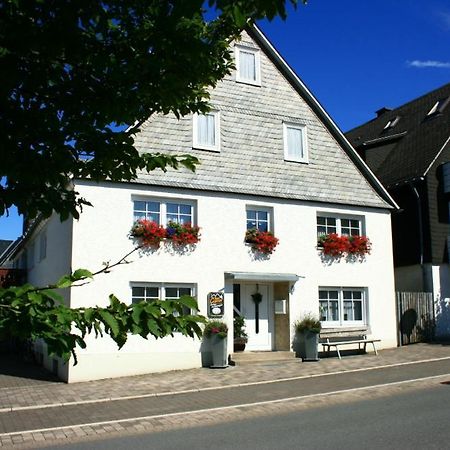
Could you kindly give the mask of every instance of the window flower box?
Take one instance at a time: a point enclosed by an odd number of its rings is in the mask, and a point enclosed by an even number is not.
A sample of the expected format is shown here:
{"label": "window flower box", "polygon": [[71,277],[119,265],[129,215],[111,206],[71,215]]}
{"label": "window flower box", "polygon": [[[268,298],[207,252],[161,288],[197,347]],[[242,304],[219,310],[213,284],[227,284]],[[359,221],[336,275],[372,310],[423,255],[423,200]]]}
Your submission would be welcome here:
{"label": "window flower box", "polygon": [[265,254],[272,254],[279,242],[279,239],[274,236],[272,232],[262,232],[255,228],[251,228],[246,231],[245,240],[246,243],[250,244],[253,250]]}
{"label": "window flower box", "polygon": [[179,246],[192,245],[198,243],[200,239],[200,229],[198,226],[194,226],[189,223],[181,224],[174,222],[169,222],[166,228],[166,239],[174,244],[174,245]]}
{"label": "window flower box", "polygon": [[336,258],[340,258],[344,256],[350,256],[363,257],[371,252],[371,243],[368,237],[364,236],[354,235],[349,236],[345,235],[341,236],[335,233],[328,233],[320,236],[318,240],[318,248],[321,249],[324,255]]}
{"label": "window flower box", "polygon": [[160,225],[155,222],[144,219],[142,219],[135,222],[130,232],[130,236],[140,240],[143,247],[149,247],[155,249],[159,248],[160,245],[166,236],[166,231],[164,227]]}
{"label": "window flower box", "polygon": [[160,225],[155,222],[145,219],[137,220],[130,231],[130,237],[137,239],[140,241],[142,247],[147,248],[158,249],[163,241],[169,242],[178,247],[196,244],[200,239],[200,227],[191,225],[190,223],[180,224],[173,222],[169,222],[166,227]]}

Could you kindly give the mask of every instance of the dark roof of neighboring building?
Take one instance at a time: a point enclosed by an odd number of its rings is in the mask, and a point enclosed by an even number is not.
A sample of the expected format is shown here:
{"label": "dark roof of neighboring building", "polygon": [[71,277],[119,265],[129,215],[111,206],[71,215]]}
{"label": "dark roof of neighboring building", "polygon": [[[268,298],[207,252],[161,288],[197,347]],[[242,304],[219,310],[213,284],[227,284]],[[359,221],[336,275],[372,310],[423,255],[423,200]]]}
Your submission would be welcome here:
{"label": "dark roof of neighboring building", "polygon": [[[345,133],[348,139],[361,155],[365,153],[364,158],[372,169],[383,183],[387,187],[406,181],[425,176],[433,162],[449,141],[450,135],[450,83],[394,109],[382,108],[378,110],[379,115],[374,119]],[[428,114],[438,102],[442,110],[429,115]],[[385,128],[390,121],[394,126]],[[377,149],[377,151],[370,155],[371,149]]]}
{"label": "dark roof of neighboring building", "polygon": [[0,238],[0,256],[4,253],[6,249],[10,246],[13,241],[11,240],[1,240]]}
{"label": "dark roof of neighboring building", "polygon": [[5,263],[7,254],[9,254],[9,250],[13,247],[13,242],[15,241],[9,240],[1,240],[0,238],[0,267]]}

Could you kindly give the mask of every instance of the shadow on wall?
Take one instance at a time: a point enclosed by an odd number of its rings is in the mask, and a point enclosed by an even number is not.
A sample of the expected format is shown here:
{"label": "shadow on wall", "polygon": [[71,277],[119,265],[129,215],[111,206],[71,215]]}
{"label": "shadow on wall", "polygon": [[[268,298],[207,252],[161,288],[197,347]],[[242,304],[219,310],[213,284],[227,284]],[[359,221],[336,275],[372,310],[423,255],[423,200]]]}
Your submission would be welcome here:
{"label": "shadow on wall", "polygon": [[[413,341],[412,337],[415,326],[416,327],[418,315],[415,309],[407,309],[402,315],[400,322],[400,329],[402,336],[402,344],[409,344]],[[404,340],[403,336],[406,336],[406,340]]]}
{"label": "shadow on wall", "polygon": [[406,345],[419,342],[430,342],[434,340],[435,334],[435,322],[431,314],[423,314],[420,318],[415,308],[410,308],[403,313],[400,321],[401,343],[402,345]]}

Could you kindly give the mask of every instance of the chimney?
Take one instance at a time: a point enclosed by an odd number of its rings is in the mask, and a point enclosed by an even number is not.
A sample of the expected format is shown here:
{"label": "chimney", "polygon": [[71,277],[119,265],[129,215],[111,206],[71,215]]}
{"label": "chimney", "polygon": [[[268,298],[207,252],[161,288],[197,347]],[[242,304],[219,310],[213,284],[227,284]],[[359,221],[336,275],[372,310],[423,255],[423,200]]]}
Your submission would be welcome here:
{"label": "chimney", "polygon": [[382,107],[382,108],[376,111],[377,118],[381,117],[384,113],[391,111],[392,111],[392,108],[390,108]]}

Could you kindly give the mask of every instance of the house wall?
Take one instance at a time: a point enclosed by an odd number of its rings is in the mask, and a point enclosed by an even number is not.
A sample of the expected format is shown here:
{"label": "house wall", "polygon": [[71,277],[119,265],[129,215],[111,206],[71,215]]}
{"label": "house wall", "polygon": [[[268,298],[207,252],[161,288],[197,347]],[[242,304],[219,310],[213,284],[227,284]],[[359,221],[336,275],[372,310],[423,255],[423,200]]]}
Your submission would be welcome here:
{"label": "house wall", "polygon": [[[61,222],[57,215],[53,214],[51,217],[40,222],[29,237],[25,248],[16,255],[15,259],[19,267],[19,261],[23,262],[25,257],[27,272],[27,281],[32,284],[38,286],[44,286],[56,283],[62,276],[71,272],[72,249],[72,219]],[[41,340],[35,341],[35,350],[46,368],[55,373],[62,379],[67,379],[68,375],[68,365],[64,364],[59,358],[48,356],[45,344]],[[59,291],[66,303],[70,304],[70,290],[67,289]],[[41,253],[41,238],[46,235],[45,244],[45,253]]]}
{"label": "house wall", "polygon": [[420,265],[414,265],[410,266],[396,267],[395,270],[395,287],[397,291],[408,292],[419,292],[426,291],[424,280],[424,275],[423,270]]}
{"label": "house wall", "polygon": [[450,234],[449,222],[450,218],[450,213],[449,209],[450,201],[450,195],[444,192],[442,164],[446,162],[450,161],[450,141],[434,162],[426,177],[428,197],[430,228],[431,260],[432,265],[448,264],[449,260],[448,238]]}
{"label": "house wall", "polygon": [[[131,302],[131,282],[191,283],[196,284],[200,313],[206,314],[207,292],[225,290],[225,319],[232,328],[233,309],[232,282],[225,282],[224,273],[230,271],[269,273],[294,273],[303,277],[295,285],[289,297],[289,315],[291,323],[306,311],[318,311],[318,286],[366,287],[368,291],[370,329],[375,337],[382,339],[381,347],[396,346],[394,290],[390,216],[387,210],[338,206],[308,202],[271,199],[264,197],[124,184],[78,182],[76,189],[93,204],[93,208],[86,208],[78,221],[74,222],[72,268],[84,267],[93,270],[99,269],[104,261],[116,261],[134,248],[127,235],[133,222],[133,198],[137,196],[188,199],[196,202],[197,221],[202,230],[201,241],[192,253],[183,255],[171,253],[163,249],[153,254],[134,254],[128,258],[133,263],[115,267],[111,273],[98,276],[92,283],[72,290],[71,306],[80,307],[108,304],[108,295],[112,293],[125,302]],[[87,350],[78,351],[79,364],[69,367],[68,382],[189,367],[200,367],[199,341],[175,336],[156,341],[130,336],[129,340],[119,353],[110,338],[97,339],[89,337]],[[323,262],[316,248],[316,215],[318,211],[364,215],[365,229],[373,244],[373,251],[364,262]],[[274,232],[281,242],[269,259],[256,259],[243,241],[246,227],[246,205],[259,205],[273,208]],[[232,349],[232,337],[230,333],[227,348]]]}

